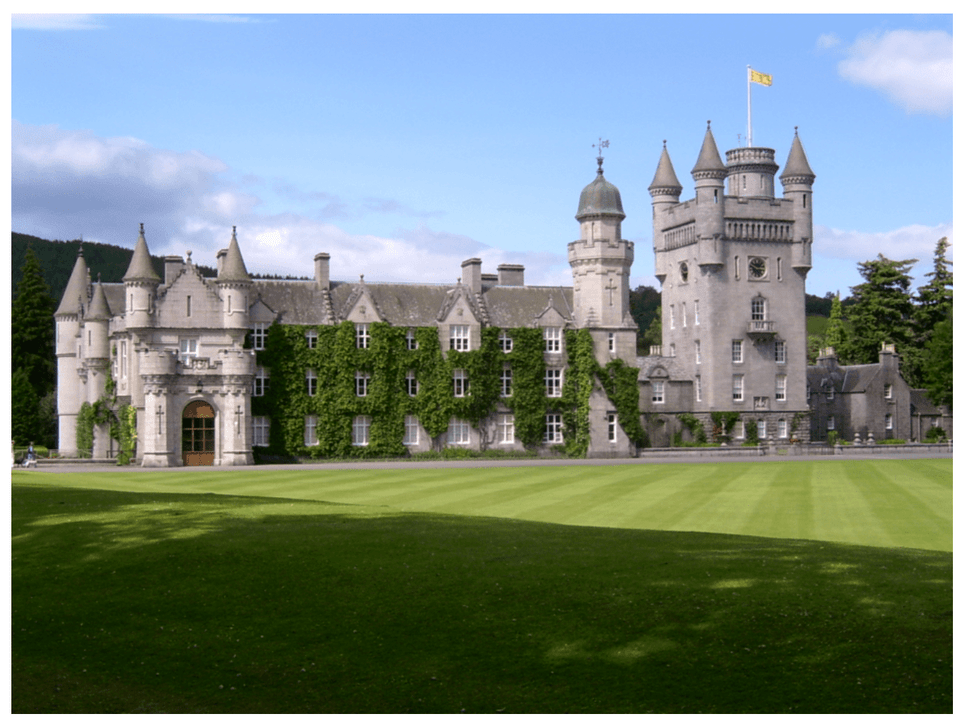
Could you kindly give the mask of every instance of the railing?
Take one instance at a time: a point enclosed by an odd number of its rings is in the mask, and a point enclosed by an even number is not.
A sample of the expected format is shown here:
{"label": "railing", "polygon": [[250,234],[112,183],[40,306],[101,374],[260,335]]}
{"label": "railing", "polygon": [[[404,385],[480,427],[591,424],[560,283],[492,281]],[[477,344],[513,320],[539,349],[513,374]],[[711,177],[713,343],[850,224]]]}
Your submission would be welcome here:
{"label": "railing", "polygon": [[774,322],[765,320],[751,320],[749,332],[754,333],[774,333],[775,331]]}

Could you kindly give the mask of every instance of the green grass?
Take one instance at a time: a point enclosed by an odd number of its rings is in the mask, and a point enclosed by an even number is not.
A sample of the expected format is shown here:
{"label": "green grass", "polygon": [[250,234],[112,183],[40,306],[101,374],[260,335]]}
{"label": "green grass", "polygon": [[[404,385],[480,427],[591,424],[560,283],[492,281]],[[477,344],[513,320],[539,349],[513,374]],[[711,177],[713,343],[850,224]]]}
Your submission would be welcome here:
{"label": "green grass", "polygon": [[952,573],[950,461],[887,461],[403,470],[335,470],[41,474],[15,471],[12,499],[13,710],[17,712],[839,712],[950,711],[952,707]]}

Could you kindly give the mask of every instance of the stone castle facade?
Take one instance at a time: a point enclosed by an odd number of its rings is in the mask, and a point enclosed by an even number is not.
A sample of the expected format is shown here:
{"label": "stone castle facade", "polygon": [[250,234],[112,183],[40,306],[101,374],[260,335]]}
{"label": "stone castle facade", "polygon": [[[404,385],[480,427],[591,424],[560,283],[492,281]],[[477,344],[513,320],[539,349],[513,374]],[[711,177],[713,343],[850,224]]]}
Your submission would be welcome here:
{"label": "stone castle facade", "polygon": [[[810,413],[810,381],[831,380],[830,368],[806,367],[805,278],[811,267],[813,178],[800,138],[795,136],[780,180],[784,194],[776,197],[774,149],[749,147],[730,150],[722,161],[709,126],[693,174],[695,197],[680,203],[681,189],[665,145],[651,186],[655,272],[662,285],[663,345],[637,357],[635,324],[629,312],[629,286],[635,244],[620,237],[624,213],[619,190],[605,179],[600,157],[596,178],[582,190],[576,216],[580,237],[567,245],[573,287],[527,286],[522,265],[499,265],[496,275],[484,273],[479,258],[464,260],[457,282],[441,285],[330,281],[330,254],[316,254],[312,281],[251,279],[235,232],[217,256],[217,278],[203,278],[189,257],[166,256],[162,279],[152,269],[143,226],[123,283],[93,283],[81,252],[55,317],[60,451],[66,457],[77,453],[77,418],[84,402],[95,403],[110,387],[119,402],[137,408],[137,463],[158,467],[198,464],[241,465],[252,463],[255,446],[266,446],[279,425],[303,427],[303,449],[316,443],[317,416],[281,417],[256,414],[256,398],[270,392],[269,369],[257,362],[272,326],[299,326],[309,347],[320,327],[353,323],[358,348],[368,347],[371,326],[380,323],[407,330],[408,346],[416,328],[435,327],[443,351],[471,352],[479,349],[484,328],[500,328],[500,350],[509,361],[511,328],[536,328],[543,333],[546,407],[543,419],[543,448],[563,443],[564,416],[549,403],[562,395],[568,365],[565,330],[589,331],[599,367],[617,359],[638,372],[639,407],[650,442],[664,447],[684,426],[679,416],[693,414],[709,429],[713,412],[737,413],[736,425],[723,428],[734,443],[744,440],[744,426],[754,421],[764,442],[808,441],[827,419]],[[509,406],[501,401],[486,418],[472,424],[454,418],[439,437],[426,434],[422,417],[404,416],[403,445],[412,453],[444,445],[522,450]],[[618,427],[616,405],[597,382],[589,398],[589,456],[632,456],[638,448]],[[362,445],[371,435],[370,417],[356,416],[344,441]],[[105,427],[96,427],[93,456],[107,457],[114,449]],[[490,368],[509,393],[510,364],[506,361]],[[456,370],[450,380],[453,393],[469,391],[469,380]],[[302,368],[308,393],[315,390],[316,373]],[[838,408],[833,423],[851,425],[850,412]],[[372,379],[356,374],[358,397]],[[406,390],[415,393],[417,377],[407,377]],[[897,426],[911,422],[897,415]]]}

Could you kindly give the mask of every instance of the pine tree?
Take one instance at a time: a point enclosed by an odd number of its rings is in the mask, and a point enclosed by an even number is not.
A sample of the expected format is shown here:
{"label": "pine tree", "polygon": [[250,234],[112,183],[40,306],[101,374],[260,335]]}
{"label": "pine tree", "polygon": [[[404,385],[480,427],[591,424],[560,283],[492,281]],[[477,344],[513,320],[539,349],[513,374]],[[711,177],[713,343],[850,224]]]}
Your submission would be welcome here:
{"label": "pine tree", "polygon": [[11,330],[11,363],[13,372],[22,369],[37,395],[41,397],[54,390],[55,383],[54,319],[55,303],[51,296],[36,255],[30,246],[26,253],[21,279],[17,286],[15,298],[12,307]]}
{"label": "pine tree", "polygon": [[849,346],[849,339],[843,316],[843,310],[838,293],[832,297],[831,307],[825,335],[825,346],[833,348],[840,364],[847,363],[850,351]]}
{"label": "pine tree", "polygon": [[936,405],[945,404],[952,408],[953,331],[952,326],[952,306],[948,317],[935,325],[929,341],[926,346],[925,359],[924,363],[927,376],[926,387],[929,399]]}
{"label": "pine tree", "polygon": [[925,275],[931,280],[916,291],[915,331],[918,342],[921,346],[926,345],[932,334],[935,326],[952,315],[952,262],[946,259],[946,251],[950,244],[945,236],[937,242],[934,254],[934,271]]}
{"label": "pine tree", "polygon": [[907,382],[916,386],[916,369],[919,363],[919,354],[916,348],[912,321],[913,305],[909,291],[912,279],[908,273],[917,260],[892,260],[880,254],[877,259],[858,263],[858,268],[865,281],[852,288],[853,303],[847,312],[851,328],[848,346],[849,354],[845,361],[854,364],[878,363],[880,349],[884,343],[893,343],[902,359],[901,370]]}

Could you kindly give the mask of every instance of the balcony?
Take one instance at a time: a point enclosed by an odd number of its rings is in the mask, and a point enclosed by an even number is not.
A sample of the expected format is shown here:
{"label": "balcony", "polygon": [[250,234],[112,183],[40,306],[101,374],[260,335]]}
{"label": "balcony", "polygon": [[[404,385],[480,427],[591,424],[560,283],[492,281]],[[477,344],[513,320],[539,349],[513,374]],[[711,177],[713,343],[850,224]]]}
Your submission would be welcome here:
{"label": "balcony", "polygon": [[774,321],[762,320],[751,320],[747,332],[750,337],[757,339],[768,338],[776,334],[775,325]]}

